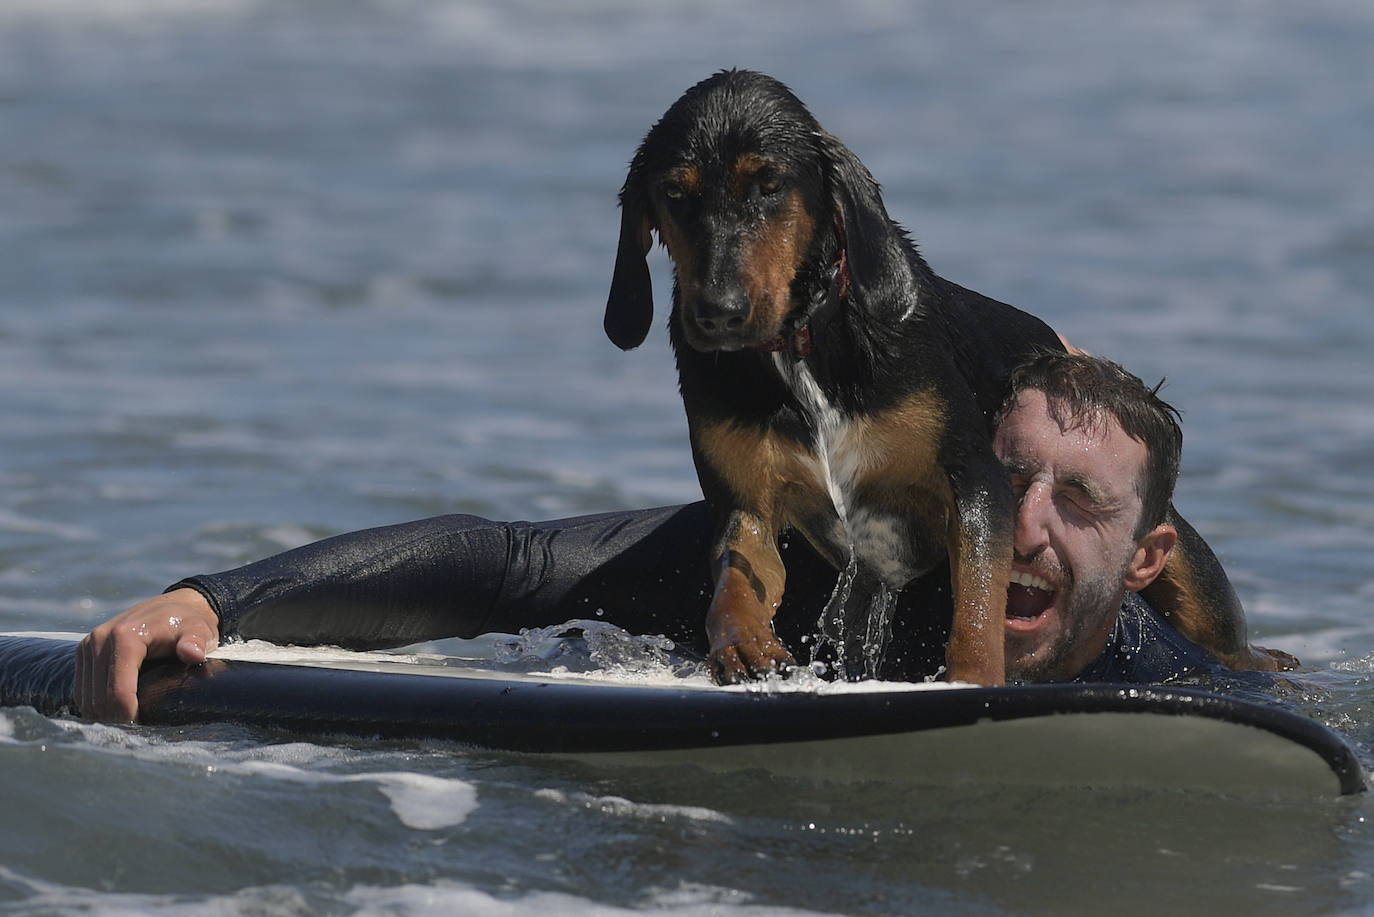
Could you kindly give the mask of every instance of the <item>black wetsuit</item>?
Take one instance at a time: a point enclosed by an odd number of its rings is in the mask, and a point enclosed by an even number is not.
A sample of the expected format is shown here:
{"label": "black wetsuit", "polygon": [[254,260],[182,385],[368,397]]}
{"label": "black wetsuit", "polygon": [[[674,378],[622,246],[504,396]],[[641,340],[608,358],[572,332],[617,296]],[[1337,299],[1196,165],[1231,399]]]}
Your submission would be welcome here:
{"label": "black wetsuit", "polygon": [[[707,573],[709,522],[704,503],[596,515],[544,522],[495,522],[473,516],[452,515],[340,535],[226,572],[189,578],[173,586],[190,586],[205,595],[220,618],[222,637],[260,638],[276,642],[374,648],[560,624],[572,619],[600,619],[639,634],[661,634],[704,653],[704,616],[712,588]],[[1125,602],[1108,646],[1077,680],[1151,683],[1218,668],[1218,661],[1175,631],[1142,600],[1132,596]],[[915,581],[899,594],[881,678],[917,681],[940,672],[951,619],[947,566]],[[800,536],[789,536],[781,544],[788,577],[784,600],[774,619],[778,635],[799,659],[809,659],[819,616],[835,586],[837,574]]]}

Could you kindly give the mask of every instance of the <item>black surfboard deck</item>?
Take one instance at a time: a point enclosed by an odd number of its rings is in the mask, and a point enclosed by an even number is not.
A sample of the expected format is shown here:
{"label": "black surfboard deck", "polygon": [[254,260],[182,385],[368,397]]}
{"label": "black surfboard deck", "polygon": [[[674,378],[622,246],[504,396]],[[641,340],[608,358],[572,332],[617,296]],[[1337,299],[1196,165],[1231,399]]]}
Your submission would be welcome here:
{"label": "black surfboard deck", "polygon": [[[1292,710],[1195,689],[1101,684],[974,687],[880,683],[793,685],[786,681],[731,688],[713,687],[700,678],[619,679],[551,673],[527,674],[473,666],[472,661],[439,656],[333,653],[264,657],[225,647],[226,656],[192,668],[166,663],[147,668],[140,681],[140,721],[152,727],[231,722],[307,736],[335,735],[448,740],[495,749],[568,755],[606,763],[657,764],[682,763],[723,770],[747,767],[809,778],[930,784],[973,784],[1192,787],[1226,792],[1351,794],[1366,789],[1366,775],[1353,749],[1340,734]],[[70,711],[75,635],[0,635],[0,702],[7,706],[30,705],[49,715]]]}

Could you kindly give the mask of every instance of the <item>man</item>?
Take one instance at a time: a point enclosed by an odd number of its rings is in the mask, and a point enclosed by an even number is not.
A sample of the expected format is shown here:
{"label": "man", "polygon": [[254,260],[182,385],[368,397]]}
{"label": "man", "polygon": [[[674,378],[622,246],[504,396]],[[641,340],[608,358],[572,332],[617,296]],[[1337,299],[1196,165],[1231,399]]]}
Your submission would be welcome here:
{"label": "man", "polygon": [[1035,359],[1015,372],[994,439],[994,449],[1007,469],[1017,501],[1014,536],[1013,581],[1009,589],[1006,628],[1007,670],[1023,681],[1065,681],[1079,676],[1093,661],[1108,665],[1102,654],[1119,620],[1124,596],[1147,587],[1163,570],[1178,537],[1175,528],[1164,523],[1180,463],[1182,436],[1174,410],[1116,364],[1083,356]]}
{"label": "man", "polygon": [[[137,672],[146,658],[174,656],[193,665],[228,636],[368,648],[558,624],[570,619],[598,617],[638,633],[661,633],[684,643],[703,643],[702,617],[711,589],[702,564],[710,531],[704,503],[538,523],[498,523],[466,516],[444,517],[339,536],[227,572],[188,579],[95,628],[78,650],[76,697],[84,716],[117,722],[137,717]],[[1178,472],[1182,438],[1174,410],[1135,377],[1111,362],[1076,353],[1045,355],[1015,372],[993,442],[1010,475],[1018,503],[1006,628],[1008,680],[1154,682],[1221,668],[1213,657],[1184,638],[1135,595],[1163,571],[1178,535],[1164,519]],[[913,583],[899,595],[883,678],[921,679],[939,673],[949,626],[948,569],[940,569]],[[795,651],[809,641],[837,576],[800,538],[783,538],[782,551],[790,579],[776,619],[780,638]]]}

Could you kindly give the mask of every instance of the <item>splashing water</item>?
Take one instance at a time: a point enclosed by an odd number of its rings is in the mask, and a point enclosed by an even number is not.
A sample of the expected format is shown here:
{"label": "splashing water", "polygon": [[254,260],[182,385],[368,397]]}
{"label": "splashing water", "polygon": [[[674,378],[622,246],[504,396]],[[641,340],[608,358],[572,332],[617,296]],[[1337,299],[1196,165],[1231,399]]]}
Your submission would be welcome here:
{"label": "splashing water", "polygon": [[816,648],[818,653],[824,648],[834,653],[836,674],[843,680],[858,680],[862,678],[877,678],[884,663],[891,635],[891,628],[897,593],[880,580],[863,574],[856,555],[851,553],[849,562],[837,579],[836,585],[819,618]]}
{"label": "splashing water", "polygon": [[865,675],[874,678],[878,677],[885,658],[891,633],[892,619],[896,604],[896,592],[888,587],[886,583],[878,581],[877,586],[870,595],[867,609],[864,648]]}
{"label": "splashing water", "polygon": [[523,629],[519,634],[503,638],[493,644],[493,655],[498,664],[518,670],[545,671],[560,670],[583,673],[602,673],[619,677],[672,675],[677,678],[703,674],[705,670],[700,660],[683,657],[677,653],[675,642],[665,637],[632,634],[608,622],[588,620],[574,620],[556,626]]}
{"label": "splashing water", "polygon": [[842,679],[848,680],[848,660],[846,651],[848,624],[848,604],[858,572],[857,556],[851,551],[848,564],[837,579],[835,587],[817,623],[817,654],[826,647],[834,653],[837,672]]}

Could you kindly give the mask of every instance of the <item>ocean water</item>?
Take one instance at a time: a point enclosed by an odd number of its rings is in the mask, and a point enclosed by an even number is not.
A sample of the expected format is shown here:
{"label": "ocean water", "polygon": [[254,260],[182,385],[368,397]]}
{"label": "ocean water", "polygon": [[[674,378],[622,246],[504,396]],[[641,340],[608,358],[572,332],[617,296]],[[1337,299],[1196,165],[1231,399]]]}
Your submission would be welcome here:
{"label": "ocean water", "polygon": [[[683,89],[722,66],[760,68],[786,81],[883,182],[888,205],[940,274],[1040,315],[1075,342],[1156,380],[1185,415],[1185,463],[1177,503],[1224,559],[1260,641],[1298,654],[1304,687],[1287,702],[1344,733],[1374,766],[1374,293],[1374,9],[1364,0],[1089,3],[716,2],[356,0],[12,0],[0,6],[0,630],[83,630],[186,574],[227,568],[332,533],[453,511],[529,519],[689,500],[698,494],[662,323],[639,351],[619,353],[599,329],[619,222],[614,198],[637,140]],[[1158,791],[842,788],[751,773],[722,780],[685,772],[627,772],[440,744],[304,743],[223,726],[186,730],[103,727],[0,710],[0,913],[685,914],[1374,914],[1374,804],[1365,798],[1305,801]],[[668,298],[666,262],[654,255],[658,301]]]}

